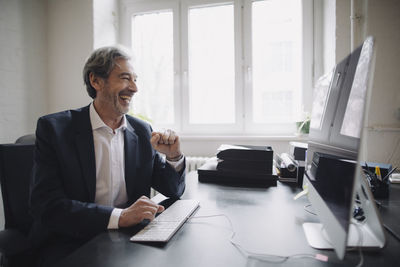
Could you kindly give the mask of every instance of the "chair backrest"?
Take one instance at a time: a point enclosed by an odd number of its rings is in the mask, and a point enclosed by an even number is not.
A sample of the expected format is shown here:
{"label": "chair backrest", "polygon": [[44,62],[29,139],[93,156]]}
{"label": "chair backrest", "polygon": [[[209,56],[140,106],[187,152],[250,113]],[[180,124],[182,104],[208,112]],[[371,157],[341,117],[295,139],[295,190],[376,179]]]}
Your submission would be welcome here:
{"label": "chair backrest", "polygon": [[18,138],[15,142],[15,143],[24,144],[35,144],[36,137],[35,134],[28,134],[23,136],[22,136]]}
{"label": "chair backrest", "polygon": [[28,233],[32,224],[32,218],[29,213],[29,191],[31,174],[33,163],[33,158],[34,144],[2,144],[0,147],[0,180],[2,192],[4,210],[5,220],[5,229],[15,228],[26,234]]}

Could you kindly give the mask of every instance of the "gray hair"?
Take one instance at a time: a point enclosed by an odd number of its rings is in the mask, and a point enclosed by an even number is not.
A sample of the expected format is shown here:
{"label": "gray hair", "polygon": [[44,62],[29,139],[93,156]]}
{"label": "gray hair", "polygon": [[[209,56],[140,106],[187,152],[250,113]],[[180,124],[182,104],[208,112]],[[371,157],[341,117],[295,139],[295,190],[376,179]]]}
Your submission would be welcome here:
{"label": "gray hair", "polygon": [[130,60],[131,58],[129,54],[124,49],[117,47],[105,47],[99,48],[92,52],[90,56],[87,60],[83,69],[83,74],[84,84],[86,85],[86,89],[90,97],[94,99],[96,96],[96,90],[92,86],[90,82],[90,74],[92,73],[96,76],[106,79],[108,78],[115,65],[117,65],[116,61],[120,59]]}

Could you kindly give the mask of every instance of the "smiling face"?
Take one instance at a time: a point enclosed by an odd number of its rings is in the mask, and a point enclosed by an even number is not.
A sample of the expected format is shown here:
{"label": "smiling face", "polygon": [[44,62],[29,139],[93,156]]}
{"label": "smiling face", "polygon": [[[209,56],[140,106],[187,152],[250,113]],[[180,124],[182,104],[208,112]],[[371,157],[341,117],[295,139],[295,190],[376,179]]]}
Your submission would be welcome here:
{"label": "smiling face", "polygon": [[130,104],[133,96],[138,90],[136,86],[136,75],[134,72],[132,67],[128,61],[124,59],[118,59],[115,66],[107,79],[104,79],[95,77],[91,77],[92,86],[96,89],[97,93],[95,100],[95,108],[101,117],[106,116],[110,119],[116,119],[121,117],[129,111]]}

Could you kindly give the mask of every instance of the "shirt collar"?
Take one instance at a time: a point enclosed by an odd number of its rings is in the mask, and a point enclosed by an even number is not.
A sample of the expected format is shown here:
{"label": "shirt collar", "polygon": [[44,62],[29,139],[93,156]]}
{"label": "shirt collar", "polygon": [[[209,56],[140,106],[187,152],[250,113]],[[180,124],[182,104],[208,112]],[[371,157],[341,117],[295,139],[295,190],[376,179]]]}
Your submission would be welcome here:
{"label": "shirt collar", "polygon": [[[90,120],[92,128],[93,131],[101,128],[105,127],[111,130],[112,132],[112,129],[104,123],[97,112],[94,107],[94,103],[92,102],[90,105],[90,112],[89,110],[90,116]],[[127,122],[126,117],[127,116],[123,115],[122,122],[120,126],[115,130],[120,130],[118,129],[125,130],[127,127]]]}

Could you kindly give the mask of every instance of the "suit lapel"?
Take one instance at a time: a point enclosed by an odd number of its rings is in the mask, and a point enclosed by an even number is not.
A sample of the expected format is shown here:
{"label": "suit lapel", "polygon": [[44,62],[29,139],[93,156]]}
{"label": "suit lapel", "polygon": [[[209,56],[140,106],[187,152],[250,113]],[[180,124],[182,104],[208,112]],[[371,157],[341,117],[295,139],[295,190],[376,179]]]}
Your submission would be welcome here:
{"label": "suit lapel", "polygon": [[129,199],[132,199],[134,192],[134,179],[136,175],[136,166],[139,164],[138,161],[140,158],[138,155],[139,151],[138,150],[138,137],[127,119],[127,127],[124,133],[124,142],[125,164],[125,178],[127,194]]}
{"label": "suit lapel", "polygon": [[84,178],[89,194],[89,200],[93,203],[95,199],[96,183],[96,174],[95,157],[93,136],[89,113],[89,105],[88,107],[83,108],[81,112],[77,114],[76,123],[75,125],[76,133],[75,139],[80,162]]}

